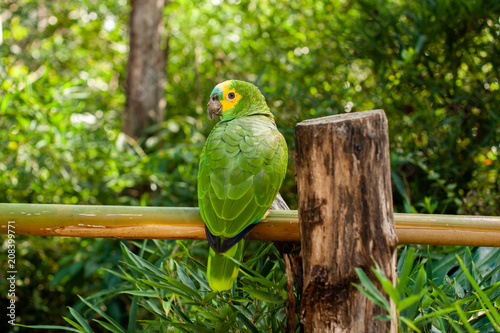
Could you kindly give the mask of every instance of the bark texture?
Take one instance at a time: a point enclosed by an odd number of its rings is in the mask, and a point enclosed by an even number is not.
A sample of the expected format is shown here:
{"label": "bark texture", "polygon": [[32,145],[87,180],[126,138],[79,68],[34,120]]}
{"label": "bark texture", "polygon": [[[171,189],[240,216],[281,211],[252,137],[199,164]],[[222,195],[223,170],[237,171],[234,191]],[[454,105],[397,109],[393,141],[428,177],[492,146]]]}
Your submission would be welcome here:
{"label": "bark texture", "polygon": [[166,0],[131,0],[130,31],[130,47],[127,71],[126,92],[126,107],[124,115],[122,128],[123,132],[135,139],[142,133],[143,129],[153,124],[162,122],[164,118],[164,111],[166,104],[165,96],[166,73],[166,55],[167,46],[162,46],[164,26],[163,21],[163,10]]}
{"label": "bark texture", "polygon": [[373,258],[379,264],[388,278],[396,279],[396,250],[397,240],[394,224],[392,198],[388,131],[387,120],[382,109],[327,117],[302,122],[297,125],[295,136],[295,163],[298,192],[299,224],[300,228],[304,282],[301,304],[301,320],[306,332],[397,332],[396,321],[384,322],[373,317],[385,312],[370,301],[351,284],[360,282],[354,268],[360,267],[376,282],[370,267],[374,267]]}

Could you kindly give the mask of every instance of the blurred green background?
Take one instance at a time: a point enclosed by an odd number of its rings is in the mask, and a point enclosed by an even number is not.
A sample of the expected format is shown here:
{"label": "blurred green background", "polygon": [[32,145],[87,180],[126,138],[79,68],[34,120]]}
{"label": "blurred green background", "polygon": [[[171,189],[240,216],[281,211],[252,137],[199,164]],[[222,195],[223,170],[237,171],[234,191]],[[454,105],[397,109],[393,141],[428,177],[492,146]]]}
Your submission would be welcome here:
{"label": "blurred green background", "polygon": [[[232,78],[253,82],[262,90],[288,143],[290,156],[288,173],[281,192],[292,209],[296,209],[296,190],[293,168],[293,136],[296,123],[309,118],[381,108],[385,110],[389,121],[394,204],[396,212],[497,215],[500,211],[500,188],[498,151],[500,147],[500,42],[500,3],[493,1],[349,1],[331,2],[305,1],[170,1],[165,8],[166,33],[170,35],[167,75],[165,121],[148,128],[136,142],[121,133],[121,121],[125,103],[124,87],[128,52],[128,23],[130,7],[127,1],[0,1],[0,202],[51,203],[107,205],[196,206],[196,180],[198,157],[206,137],[215,123],[207,118],[205,107],[210,92],[217,83]],[[106,240],[17,237],[19,317],[25,324],[43,323],[61,324],[65,306],[77,303],[76,294],[85,295],[113,285],[114,279],[103,267],[113,268],[121,257],[117,241]],[[108,305],[118,318],[122,304],[119,298]],[[5,299],[7,286],[2,283],[0,298]]]}

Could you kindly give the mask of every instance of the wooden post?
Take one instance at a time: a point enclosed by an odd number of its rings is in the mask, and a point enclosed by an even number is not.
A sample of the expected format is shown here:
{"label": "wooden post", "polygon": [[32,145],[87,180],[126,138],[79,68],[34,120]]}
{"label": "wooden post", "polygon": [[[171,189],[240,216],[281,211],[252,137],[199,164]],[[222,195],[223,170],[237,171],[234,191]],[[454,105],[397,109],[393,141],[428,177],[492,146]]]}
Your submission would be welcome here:
{"label": "wooden post", "polygon": [[[371,302],[351,284],[360,282],[354,268],[360,267],[376,282],[372,269],[375,259],[389,279],[396,280],[396,252],[397,238],[394,225],[390,171],[389,141],[387,120],[382,109],[333,116],[304,121],[297,125],[295,136],[295,165],[298,195],[299,222],[303,264],[304,284],[301,303],[301,320],[307,332],[397,332],[396,317],[390,323],[373,318],[378,314],[384,313],[383,309]],[[392,302],[393,314],[395,308]]]}

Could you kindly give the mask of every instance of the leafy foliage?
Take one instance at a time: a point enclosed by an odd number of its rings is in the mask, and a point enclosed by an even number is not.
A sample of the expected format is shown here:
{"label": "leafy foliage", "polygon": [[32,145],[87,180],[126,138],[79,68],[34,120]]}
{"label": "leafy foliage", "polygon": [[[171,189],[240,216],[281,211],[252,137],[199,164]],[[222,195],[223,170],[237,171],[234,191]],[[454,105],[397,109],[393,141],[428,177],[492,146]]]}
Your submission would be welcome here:
{"label": "leafy foliage", "polygon": [[[16,235],[16,266],[18,271],[16,285],[16,315],[21,318],[23,323],[46,323],[48,317],[51,324],[63,324],[62,315],[66,312],[65,305],[72,305],[79,311],[84,304],[78,301],[77,294],[86,296],[97,290],[109,288],[119,281],[115,276],[103,270],[103,268],[111,269],[117,265],[121,257],[120,251],[117,247],[118,241],[82,239],[68,239],[59,237],[51,239]],[[108,307],[110,314],[120,319],[120,308],[124,305],[119,299],[111,301]],[[3,283],[0,288],[3,305],[8,293],[9,284]],[[6,279],[6,269],[0,272],[0,278]],[[7,253],[7,249],[3,243],[0,248],[3,253]],[[10,324],[2,330],[10,333]],[[55,314],[49,318],[46,314]],[[7,325],[5,321],[1,325]]]}
{"label": "leafy foliage", "polygon": [[389,320],[393,316],[397,316],[399,321],[399,331],[404,332],[428,332],[432,331],[445,332],[453,331],[457,332],[500,331],[500,248],[477,248],[472,250],[466,246],[465,252],[461,257],[454,253],[444,256],[431,256],[429,252],[419,260],[415,261],[415,248],[406,247],[401,254],[398,263],[398,281],[395,287],[378,266],[372,269],[386,294],[395,302],[397,313],[391,313],[389,303],[382,292],[378,289],[361,269],[356,269],[362,285],[354,285],[372,301],[379,305],[387,311],[387,315],[379,316],[383,320]]}
{"label": "leafy foliage", "polygon": [[[120,278],[121,283],[114,287],[82,300],[92,311],[86,311],[88,319],[92,318],[98,329],[105,329],[112,332],[161,332],[172,329],[176,332],[210,332],[241,331],[245,332],[276,331],[282,329],[281,323],[284,322],[284,310],[286,277],[283,272],[284,262],[271,244],[264,243],[251,254],[245,263],[240,263],[244,277],[238,280],[238,285],[232,288],[231,293],[211,291],[208,284],[205,265],[191,255],[184,243],[169,241],[145,241],[141,244],[135,243],[140,249],[139,254],[133,253],[126,244],[122,243],[123,256],[125,260],[119,272],[109,269],[110,273]],[[126,294],[131,300],[128,327],[123,326],[102,310],[100,305],[112,297]],[[65,318],[79,332],[94,332],[80,313],[70,308],[73,319]],[[45,328],[56,329],[54,325]],[[62,325],[59,329],[67,329]],[[190,247],[195,247],[193,242]]]}
{"label": "leafy foliage", "polygon": [[[269,6],[243,1],[238,5],[223,2],[217,9],[205,2],[180,2],[168,8],[170,31],[175,38],[190,43],[172,43],[169,75],[175,83],[168,86],[170,106],[192,94],[192,87],[197,87],[196,96],[208,96],[214,82],[233,77],[256,82],[263,90],[272,109],[277,110],[278,122],[293,150],[292,129],[299,120],[343,112],[381,108],[386,111],[390,126],[395,202],[398,211],[409,212],[422,211],[426,196],[441,204],[437,212],[498,214],[498,166],[499,118],[496,111],[499,93],[497,50],[500,26],[497,19],[500,9],[494,1],[479,1],[472,3],[438,2],[428,1],[408,4],[382,1],[351,1],[336,5],[323,2],[276,2]],[[178,71],[177,64],[194,58],[194,73]],[[286,202],[295,203],[292,178],[285,183]],[[191,107],[202,113],[204,100],[199,98],[187,101]]]}

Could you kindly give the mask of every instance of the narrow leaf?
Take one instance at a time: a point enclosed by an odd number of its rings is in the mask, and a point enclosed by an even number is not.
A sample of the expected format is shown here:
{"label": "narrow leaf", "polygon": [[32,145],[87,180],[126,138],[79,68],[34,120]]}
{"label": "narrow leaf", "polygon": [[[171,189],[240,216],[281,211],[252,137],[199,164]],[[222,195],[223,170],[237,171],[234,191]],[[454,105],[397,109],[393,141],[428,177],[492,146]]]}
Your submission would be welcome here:
{"label": "narrow leaf", "polygon": [[84,303],[96,312],[102,316],[111,323],[111,325],[115,327],[117,330],[117,332],[124,333],[125,333],[125,331],[114,319],[109,316],[99,308],[96,306],[87,301],[82,297],[78,295],[78,296],[83,303]]}
{"label": "narrow leaf", "polygon": [[70,312],[72,315],[78,322],[83,328],[86,332],[92,332],[92,330],[91,328],[85,319],[75,310],[71,307],[68,307]]}
{"label": "narrow leaf", "polygon": [[136,330],[137,321],[138,303],[138,296],[134,296],[132,299],[131,303],[131,307],[129,313],[128,329],[128,333],[134,333]]}
{"label": "narrow leaf", "polygon": [[[17,324],[17,322],[15,326],[35,329],[42,329],[55,330],[59,330],[75,332],[80,333],[84,331],[82,330],[81,330],[66,326],[52,325],[29,325]],[[62,318],[66,319],[68,318],[64,317]]]}

